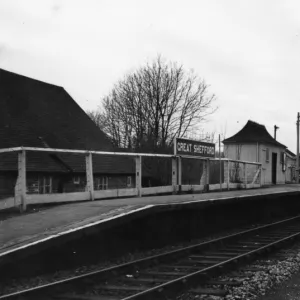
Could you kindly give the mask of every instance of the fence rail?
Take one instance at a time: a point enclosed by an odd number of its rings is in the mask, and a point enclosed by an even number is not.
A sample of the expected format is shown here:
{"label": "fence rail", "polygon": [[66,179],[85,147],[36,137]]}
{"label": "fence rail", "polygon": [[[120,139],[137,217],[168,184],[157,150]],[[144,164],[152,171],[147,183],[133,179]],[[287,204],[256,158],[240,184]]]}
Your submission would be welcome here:
{"label": "fence rail", "polygon": [[[30,204],[78,201],[87,201],[97,199],[139,196],[152,195],[183,192],[200,192],[219,189],[248,188],[256,188],[261,186],[261,172],[262,168],[261,163],[256,162],[240,161],[224,158],[219,159],[165,154],[116,152],[76,150],[70,149],[41,148],[27,147],[16,147],[14,148],[0,149],[0,154],[16,152],[18,156],[18,175],[15,184],[14,194],[10,197],[0,200],[0,210],[12,207],[19,206],[22,210],[26,210],[26,206]],[[86,181],[83,190],[79,192],[40,194],[29,194],[27,189],[26,170],[26,152],[62,153],[75,154],[81,154],[85,156],[85,164],[86,168],[85,175]],[[135,159],[135,187],[100,190],[95,190],[93,167],[93,155],[127,156]],[[151,187],[142,187],[142,157],[148,157],[167,158],[172,160],[171,177],[171,185]],[[183,160],[194,159],[202,161],[202,173],[197,184],[186,184],[183,180]],[[219,177],[218,183],[214,182],[210,182],[210,172],[214,172],[213,167],[220,163],[218,171],[221,174],[214,174]]]}

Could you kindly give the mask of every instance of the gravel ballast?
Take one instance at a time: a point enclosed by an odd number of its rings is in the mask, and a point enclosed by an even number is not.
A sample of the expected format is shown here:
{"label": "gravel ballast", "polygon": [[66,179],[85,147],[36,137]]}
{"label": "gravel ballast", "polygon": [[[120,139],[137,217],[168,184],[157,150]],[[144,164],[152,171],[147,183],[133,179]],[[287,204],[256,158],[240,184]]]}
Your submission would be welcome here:
{"label": "gravel ballast", "polygon": [[[293,275],[300,271],[300,243],[298,243],[290,249],[281,250],[265,259],[257,260],[250,264],[242,267],[238,270],[229,273],[216,278],[216,280],[240,282],[240,286],[213,286],[213,288],[226,290],[228,294],[224,297],[221,297],[209,295],[196,295],[191,292],[184,293],[177,298],[177,300],[191,300],[195,299],[216,300],[232,300],[236,299],[245,300],[273,300],[273,298],[260,298],[281,284],[289,280]],[[249,271],[249,269],[253,269],[253,271]]]}

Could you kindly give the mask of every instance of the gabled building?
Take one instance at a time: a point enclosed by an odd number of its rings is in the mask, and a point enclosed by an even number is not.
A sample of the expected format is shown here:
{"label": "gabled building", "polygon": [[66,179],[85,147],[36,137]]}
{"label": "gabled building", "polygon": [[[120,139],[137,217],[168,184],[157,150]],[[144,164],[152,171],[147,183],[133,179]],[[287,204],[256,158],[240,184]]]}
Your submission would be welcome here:
{"label": "gabled building", "polygon": [[237,133],[231,137],[223,140],[225,156],[231,159],[262,163],[262,184],[268,185],[271,184],[282,184],[286,182],[286,171],[287,167],[286,162],[286,153],[287,147],[276,140],[269,134],[265,127],[265,126],[249,120],[245,126]]}
{"label": "gabled building", "polygon": [[[115,151],[106,135],[98,128],[88,116],[62,87],[56,86],[0,69],[0,148],[8,148],[24,146],[32,147],[88,150]],[[83,191],[85,187],[85,159],[82,155],[66,154],[52,154],[37,152],[28,152],[26,160],[27,174],[27,185],[28,193],[52,193],[74,191]],[[93,155],[93,161],[94,181],[95,189],[108,189],[134,187],[135,183],[134,179],[135,169],[134,161],[130,158],[122,157]],[[0,154],[0,195],[12,194],[17,179],[17,157],[15,153]]]}

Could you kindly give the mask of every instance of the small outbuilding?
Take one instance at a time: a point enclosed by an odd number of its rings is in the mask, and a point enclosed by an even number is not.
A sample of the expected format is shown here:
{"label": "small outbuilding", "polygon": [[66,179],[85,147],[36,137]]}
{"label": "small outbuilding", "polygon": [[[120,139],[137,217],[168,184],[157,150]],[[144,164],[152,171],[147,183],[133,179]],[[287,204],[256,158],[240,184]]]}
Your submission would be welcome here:
{"label": "small outbuilding", "polygon": [[287,147],[276,140],[269,134],[265,126],[249,120],[245,126],[237,133],[231,137],[223,140],[225,157],[231,159],[262,163],[262,185],[277,184],[284,184],[287,180],[286,173],[287,169],[291,169],[287,164]]}

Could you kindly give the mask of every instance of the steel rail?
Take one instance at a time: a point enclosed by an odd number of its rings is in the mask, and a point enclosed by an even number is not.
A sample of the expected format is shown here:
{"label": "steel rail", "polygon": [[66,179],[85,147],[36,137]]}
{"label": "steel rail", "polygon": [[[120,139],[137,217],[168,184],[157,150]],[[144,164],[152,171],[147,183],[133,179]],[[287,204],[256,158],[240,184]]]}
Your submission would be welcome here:
{"label": "steel rail", "polygon": [[[243,236],[266,229],[278,226],[282,224],[292,222],[300,219],[300,216],[296,216],[287,219],[264,225],[249,229],[236,233],[204,242],[159,254],[133,261],[104,269],[94,271],[53,282],[8,294],[4,295],[0,295],[0,299],[16,299],[21,296],[27,297],[31,293],[39,292],[42,290],[46,290],[66,284],[72,283],[82,279],[94,277],[107,277],[117,273],[121,275],[128,271],[130,269],[135,269],[138,267],[146,267],[155,262],[157,265],[162,262],[166,262],[168,260],[172,260],[192,251],[204,249],[211,245],[230,241],[239,237]],[[259,248],[242,254],[217,264],[184,276],[170,281],[139,293],[122,299],[123,300],[139,299],[147,294],[163,290],[181,282],[186,283],[189,279],[225,265],[236,261],[263,250],[288,239],[298,236],[300,233],[300,229],[299,232],[271,243]]]}
{"label": "steel rail", "polygon": [[236,263],[242,259],[247,258],[253,255],[261,252],[286,241],[294,238],[300,235],[300,229],[299,232],[283,238],[274,242],[272,242],[259,248],[242,254],[224,261],[192,273],[175,279],[152,288],[125,298],[121,298],[120,300],[136,300],[145,299],[144,295],[151,298],[148,299],[152,299],[153,293],[161,293],[168,289],[172,288],[180,283],[187,285],[189,280],[203,274],[206,278],[208,272],[218,269],[218,268],[226,266],[233,263]]}

